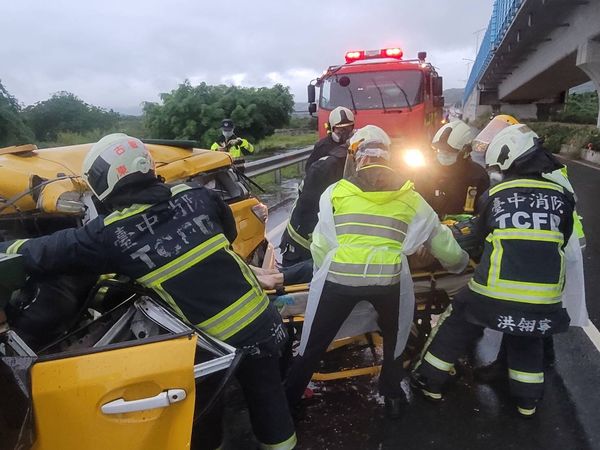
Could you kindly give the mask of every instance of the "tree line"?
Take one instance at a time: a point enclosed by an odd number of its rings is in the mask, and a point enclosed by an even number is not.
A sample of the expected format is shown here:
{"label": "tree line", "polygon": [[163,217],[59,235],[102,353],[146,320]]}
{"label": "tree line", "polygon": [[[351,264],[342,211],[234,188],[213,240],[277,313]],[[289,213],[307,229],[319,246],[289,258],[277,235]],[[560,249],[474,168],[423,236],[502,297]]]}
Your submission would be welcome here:
{"label": "tree line", "polygon": [[24,107],[4,87],[0,80],[0,147],[30,143],[52,145],[91,142],[110,132],[125,132],[143,138],[180,139],[199,141],[206,148],[218,137],[222,118],[233,118],[238,134],[256,141],[274,133],[275,129],[284,127],[289,124],[294,103],[293,97],[288,88],[278,84],[270,88],[250,88],[220,85],[212,86],[205,83],[195,86],[186,81],[170,92],[160,94],[160,102],[144,102],[142,117],[127,116],[89,104],[72,93],[64,91],[53,94],[49,99]]}

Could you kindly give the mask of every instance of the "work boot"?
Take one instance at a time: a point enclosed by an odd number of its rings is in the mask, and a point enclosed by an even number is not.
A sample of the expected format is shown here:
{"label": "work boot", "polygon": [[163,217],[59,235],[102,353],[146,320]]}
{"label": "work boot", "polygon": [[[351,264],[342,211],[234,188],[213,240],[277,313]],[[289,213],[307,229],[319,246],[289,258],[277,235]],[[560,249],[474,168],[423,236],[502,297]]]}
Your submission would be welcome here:
{"label": "work boot", "polygon": [[536,412],[536,407],[538,400],[529,398],[517,398],[517,411],[520,417],[527,419],[533,418]]}
{"label": "work boot", "polygon": [[407,404],[407,400],[404,395],[399,397],[393,397],[385,396],[385,407],[386,415],[389,419],[396,420],[401,418],[403,414]]}
{"label": "work boot", "polygon": [[485,383],[490,383],[499,381],[507,378],[508,374],[508,370],[507,363],[505,358],[498,358],[493,362],[485,366],[478,367],[473,370],[473,375],[476,380]]}
{"label": "work boot", "polygon": [[413,372],[410,377],[410,387],[428,401],[436,403],[440,402],[443,398],[441,388],[432,385],[428,383],[426,379],[417,373]]}

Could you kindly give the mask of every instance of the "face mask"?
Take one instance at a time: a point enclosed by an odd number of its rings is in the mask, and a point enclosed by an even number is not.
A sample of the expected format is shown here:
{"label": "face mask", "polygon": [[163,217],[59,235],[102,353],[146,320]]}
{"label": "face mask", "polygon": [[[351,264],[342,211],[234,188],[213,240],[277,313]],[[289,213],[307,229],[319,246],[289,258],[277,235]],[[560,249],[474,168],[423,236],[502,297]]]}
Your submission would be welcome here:
{"label": "face mask", "polygon": [[485,168],[485,154],[486,153],[474,151],[470,153],[471,159],[476,163]]}
{"label": "face mask", "polygon": [[352,127],[343,127],[334,132],[332,132],[332,137],[335,142],[342,143],[346,143],[351,136],[353,131]]}
{"label": "face mask", "polygon": [[504,177],[503,173],[496,171],[491,171],[493,172],[489,172],[490,183],[492,187],[493,186],[503,181]]}
{"label": "face mask", "polygon": [[448,166],[452,165],[456,163],[458,157],[458,153],[451,152],[447,152],[443,151],[444,152],[438,152],[437,155],[437,159],[440,164],[444,166]]}
{"label": "face mask", "polygon": [[232,131],[227,131],[223,130],[222,133],[225,138],[228,139],[233,136],[233,131],[231,130]]}

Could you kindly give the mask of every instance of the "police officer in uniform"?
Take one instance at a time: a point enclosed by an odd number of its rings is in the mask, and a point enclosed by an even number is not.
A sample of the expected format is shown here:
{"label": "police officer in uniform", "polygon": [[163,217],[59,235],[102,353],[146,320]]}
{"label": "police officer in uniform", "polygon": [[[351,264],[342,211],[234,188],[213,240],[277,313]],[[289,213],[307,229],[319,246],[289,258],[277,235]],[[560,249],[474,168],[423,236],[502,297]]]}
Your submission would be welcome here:
{"label": "police officer in uniform", "polygon": [[456,120],[442,126],[435,135],[431,143],[436,152],[436,161],[431,165],[429,170],[416,179],[415,188],[433,208],[443,220],[447,215],[475,214],[478,198],[489,188],[489,178],[484,168],[473,161],[470,156],[472,139],[476,136],[474,130],[461,120]]}
{"label": "police officer in uniform", "polygon": [[541,175],[560,168],[558,161],[541,146],[537,135],[525,125],[519,124],[506,127],[493,138],[485,155],[486,164],[500,182],[490,189],[482,199],[481,215],[478,224],[480,236],[485,240],[483,255],[472,279],[466,288],[457,295],[452,306],[443,316],[436,334],[412,378],[413,387],[431,400],[441,400],[444,385],[453,371],[456,360],[466,352],[468,344],[480,336],[484,327],[502,332],[507,349],[510,390],[515,399],[518,413],[525,418],[533,416],[544,389],[543,354],[543,338],[566,330],[570,319],[561,302],[565,280],[565,262],[573,258],[567,245],[573,229],[574,200],[572,194],[561,185],[545,179]]}
{"label": "police officer in uniform", "polygon": [[234,122],[230,119],[224,119],[221,124],[221,130],[222,134],[219,140],[213,143],[210,150],[217,151],[223,151],[227,152],[235,159],[243,159],[243,157],[254,153],[254,146],[245,139],[239,137],[234,134],[235,127]]}
{"label": "police officer in uniform", "polygon": [[[448,228],[440,224],[434,211],[412,188],[412,183],[404,179],[391,166],[390,139],[382,129],[369,125],[357,131],[350,140],[350,148],[356,171],[328,188],[321,197],[319,219],[311,247],[315,263],[319,269],[312,282],[299,356],[295,361],[286,382],[287,396],[292,406],[299,401],[319,361],[345,320],[357,304],[364,300],[370,302],[378,313],[378,322],[384,337],[384,361],[379,383],[379,392],[385,397],[388,416],[398,418],[406,400],[400,384],[403,377],[403,369],[400,357],[405,341],[400,343],[397,336],[410,330],[413,305],[409,305],[409,311],[401,309],[400,282],[412,283],[405,255],[415,252],[424,242],[449,271],[461,273],[468,261],[468,256],[457,244]],[[399,324],[400,319],[405,321],[404,328]],[[311,317],[309,310],[317,310]],[[313,298],[318,306],[313,308]]]}
{"label": "police officer in uniform", "polygon": [[[280,350],[287,339],[278,311],[270,303],[248,266],[231,249],[231,243],[236,237],[236,225],[231,211],[217,194],[197,184],[164,185],[155,175],[153,158],[140,140],[121,133],[106,136],[93,146],[84,161],[83,176],[95,196],[113,213],[95,218],[80,228],[62,230],[48,236],[0,243],[0,252],[21,254],[27,271],[33,274],[90,273],[99,274],[115,272],[127,276],[155,292],[185,321],[195,325],[208,334],[246,351],[247,355],[241,364],[237,375],[247,401],[254,431],[263,448],[293,449],[297,440],[281,383],[278,362]],[[220,421],[216,420],[211,430],[199,425],[197,432],[212,434],[194,439],[196,448],[217,448],[220,444]]]}

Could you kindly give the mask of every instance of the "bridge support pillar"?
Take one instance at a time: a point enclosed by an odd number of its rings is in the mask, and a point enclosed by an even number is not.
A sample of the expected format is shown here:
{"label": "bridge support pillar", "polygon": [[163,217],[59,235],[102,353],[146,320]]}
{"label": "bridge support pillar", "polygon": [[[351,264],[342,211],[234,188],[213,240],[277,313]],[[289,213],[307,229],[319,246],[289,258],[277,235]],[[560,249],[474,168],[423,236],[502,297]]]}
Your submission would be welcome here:
{"label": "bridge support pillar", "polygon": [[[588,40],[578,47],[577,58],[577,66],[587,74],[592,81],[599,95],[600,95],[600,42],[592,40]],[[597,125],[600,129],[600,113],[599,113]]]}

